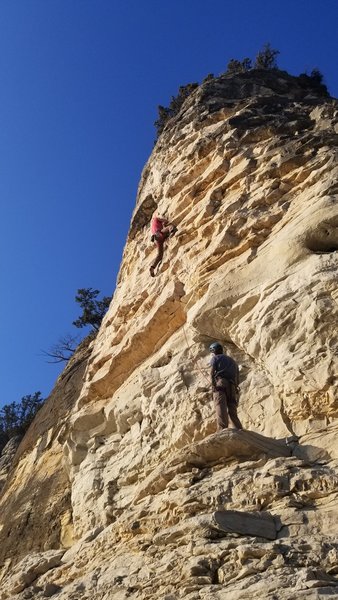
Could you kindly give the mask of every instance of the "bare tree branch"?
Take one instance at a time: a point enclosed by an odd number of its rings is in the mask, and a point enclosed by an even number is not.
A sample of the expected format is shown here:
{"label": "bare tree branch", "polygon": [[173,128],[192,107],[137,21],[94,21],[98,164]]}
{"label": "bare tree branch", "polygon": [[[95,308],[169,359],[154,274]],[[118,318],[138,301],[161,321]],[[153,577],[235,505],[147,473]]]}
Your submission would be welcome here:
{"label": "bare tree branch", "polygon": [[70,334],[66,334],[65,336],[61,337],[57,343],[52,346],[48,351],[42,350],[42,354],[46,357],[53,359],[45,361],[49,363],[54,363],[67,362],[72,357],[79,342],[79,336],[73,336]]}

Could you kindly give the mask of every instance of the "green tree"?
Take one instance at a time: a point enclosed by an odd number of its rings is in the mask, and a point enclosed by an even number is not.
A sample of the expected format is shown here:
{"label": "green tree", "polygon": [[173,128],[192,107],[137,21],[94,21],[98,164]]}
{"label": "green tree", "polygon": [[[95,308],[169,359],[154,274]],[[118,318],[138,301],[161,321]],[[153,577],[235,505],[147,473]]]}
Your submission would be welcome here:
{"label": "green tree", "polygon": [[246,72],[250,70],[252,66],[251,61],[251,59],[246,57],[241,61],[240,61],[236,59],[231,59],[229,62],[225,73],[230,75],[231,74],[242,73]]}
{"label": "green tree", "polygon": [[38,411],[41,407],[44,401],[44,400],[41,396],[41,392],[39,391],[31,395],[27,395],[21,398],[21,400],[17,407],[18,422],[20,433],[24,433],[28,428]]}
{"label": "green tree", "polygon": [[318,68],[313,68],[309,76],[308,72],[301,73],[298,77],[299,82],[306,87],[310,86],[318,93],[319,93],[325,97],[329,96],[329,93],[327,87],[324,83],[324,76]]}
{"label": "green tree", "polygon": [[105,297],[101,300],[96,299],[100,292],[99,290],[95,290],[92,288],[83,288],[78,290],[75,300],[82,307],[82,315],[77,320],[73,321],[73,325],[78,328],[89,326],[96,332],[98,331],[103,318],[108,309],[112,297]]}
{"label": "green tree", "polygon": [[205,83],[213,80],[215,77],[213,73],[209,73],[209,75],[208,73],[204,79],[203,79],[202,83]]}
{"label": "green tree", "polygon": [[157,137],[161,134],[166,124],[169,120],[171,117],[170,109],[159,104],[158,109],[158,117],[154,124],[157,133]]}
{"label": "green tree", "polygon": [[241,69],[241,64],[239,60],[235,59],[230,59],[230,60],[227,65],[226,74],[230,74],[229,75],[238,73]]}
{"label": "green tree", "polygon": [[242,66],[243,71],[247,71],[251,69],[252,67],[252,62],[250,58],[247,57],[243,59],[241,64]]}
{"label": "green tree", "polygon": [[41,396],[41,392],[39,391],[32,394],[22,397],[20,403],[13,402],[3,406],[0,410],[0,431],[10,438],[16,435],[23,435],[27,430],[44,401],[44,400]]}
{"label": "green tree", "polygon": [[318,68],[313,68],[310,74],[310,76],[314,83],[318,84],[319,85],[323,84],[323,75]]}
{"label": "green tree", "polygon": [[172,96],[169,107],[158,106],[158,118],[154,123],[157,133],[157,137],[159,137],[168,121],[172,118],[178,113],[187,97],[198,87],[199,83],[190,83],[180,87],[177,96]]}
{"label": "green tree", "polygon": [[270,43],[268,43],[263,46],[263,49],[259,51],[255,59],[254,68],[259,69],[273,69],[278,68],[276,58],[281,53],[277,50],[271,47]]}
{"label": "green tree", "polygon": [[12,401],[12,403],[4,405],[0,410],[0,427],[1,431],[9,437],[16,435],[16,431],[18,426],[18,416],[17,412],[16,403]]}

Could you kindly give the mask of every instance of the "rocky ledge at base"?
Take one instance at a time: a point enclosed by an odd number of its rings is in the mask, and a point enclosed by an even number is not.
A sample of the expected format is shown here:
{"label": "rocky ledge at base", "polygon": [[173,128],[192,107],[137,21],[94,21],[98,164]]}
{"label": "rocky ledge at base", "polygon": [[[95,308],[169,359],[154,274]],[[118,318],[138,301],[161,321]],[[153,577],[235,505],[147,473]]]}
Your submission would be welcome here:
{"label": "rocky ledge at base", "polygon": [[262,456],[268,457],[291,456],[291,450],[285,440],[279,441],[266,437],[254,432],[232,429],[227,429],[217,433],[213,434],[196,443],[188,445],[156,467],[154,471],[141,483],[135,497],[135,502],[147,495],[153,495],[163,490],[175,475],[192,471],[192,469],[202,469],[235,460],[240,462],[246,459],[257,459]]}

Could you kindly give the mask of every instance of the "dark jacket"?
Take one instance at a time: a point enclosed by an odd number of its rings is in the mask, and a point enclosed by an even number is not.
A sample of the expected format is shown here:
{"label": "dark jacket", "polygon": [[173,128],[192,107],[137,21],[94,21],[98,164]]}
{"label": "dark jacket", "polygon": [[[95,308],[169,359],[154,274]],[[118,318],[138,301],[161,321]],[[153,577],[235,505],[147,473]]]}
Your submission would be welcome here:
{"label": "dark jacket", "polygon": [[239,381],[239,372],[237,363],[229,356],[222,354],[214,355],[211,360],[212,374],[213,385],[215,382],[217,377],[220,377],[232,382],[237,386]]}

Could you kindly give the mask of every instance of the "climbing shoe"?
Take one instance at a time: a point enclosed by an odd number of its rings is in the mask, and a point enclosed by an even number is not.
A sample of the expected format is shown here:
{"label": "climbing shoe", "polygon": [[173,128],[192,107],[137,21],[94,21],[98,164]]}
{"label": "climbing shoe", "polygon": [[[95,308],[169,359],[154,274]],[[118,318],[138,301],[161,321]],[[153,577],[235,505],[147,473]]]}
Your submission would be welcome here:
{"label": "climbing shoe", "polygon": [[152,266],[150,266],[150,273],[151,277],[155,277],[154,267]]}

